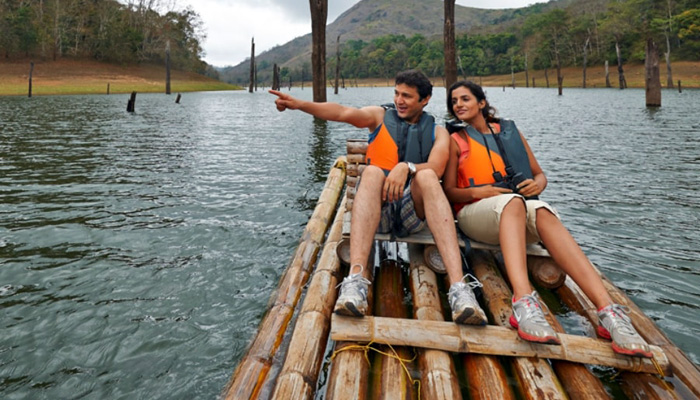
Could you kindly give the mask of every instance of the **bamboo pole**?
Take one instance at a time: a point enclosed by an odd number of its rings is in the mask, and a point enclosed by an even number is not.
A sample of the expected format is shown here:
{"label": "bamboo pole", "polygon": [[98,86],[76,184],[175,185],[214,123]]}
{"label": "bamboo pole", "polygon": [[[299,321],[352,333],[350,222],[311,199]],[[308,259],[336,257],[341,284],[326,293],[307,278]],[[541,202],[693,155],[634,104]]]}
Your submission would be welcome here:
{"label": "bamboo pole", "polygon": [[[508,320],[512,312],[511,303],[512,294],[494,262],[493,257],[482,251],[473,251],[470,263],[475,275],[484,286],[482,289],[487,303],[487,311],[496,325],[503,327],[509,326]],[[548,398],[566,398],[566,395],[559,381],[551,367],[543,358],[515,358],[510,360],[523,394],[527,399]],[[520,338],[515,340],[520,342]]]}
{"label": "bamboo pole", "polygon": [[278,289],[272,294],[269,308],[262,320],[257,335],[236,369],[225,390],[225,399],[256,398],[270,370],[273,358],[279,347],[302,291],[314,264],[330,220],[335,210],[345,180],[344,157],[339,157],[330,172],[315,209],[302,235],[301,242],[293,258],[281,279]]}
{"label": "bamboo pole", "polygon": [[[659,342],[661,338],[656,335],[657,327],[653,324],[641,324],[639,315],[630,314],[634,326],[644,338],[651,344],[650,338],[654,338],[664,351],[669,360],[671,368],[676,377],[674,384],[675,390],[655,375],[625,373],[621,373],[621,383],[624,391],[629,394],[636,391],[637,395],[633,398],[649,398],[672,399],[686,398],[681,393],[691,391],[699,398],[698,392],[698,383],[692,383],[692,370],[688,370],[681,362],[681,368],[677,368],[680,361],[686,358],[681,352],[669,351],[669,347],[678,350],[669,341],[667,346]],[[588,299],[580,288],[571,278],[567,278],[564,285],[556,291],[564,304],[586,317],[595,329],[599,323],[595,305]],[[623,301],[621,295],[627,297],[614,286],[608,289],[615,302]],[[603,277],[605,286],[612,286],[608,281]],[[685,378],[678,375],[678,371],[683,371]],[[619,303],[630,307],[631,301],[627,304]],[[696,380],[699,373],[695,372]],[[685,375],[688,371],[689,375]]]}
{"label": "bamboo pole", "polygon": [[[648,358],[624,356],[614,353],[608,341],[578,335],[560,334],[562,345],[548,345],[529,342],[519,339],[516,330],[492,325],[482,326],[459,325],[452,322],[425,321],[399,318],[373,317],[356,318],[334,315],[331,322],[331,338],[335,340],[383,343],[400,346],[413,346],[453,352],[509,356],[515,361],[526,357],[533,360],[554,359],[590,364],[608,366],[624,370],[653,373],[657,371],[657,367]],[[540,366],[532,365],[526,371],[527,381],[538,377],[540,381],[544,375],[558,382],[553,372],[543,371]],[[656,359],[663,373],[670,372],[670,366],[660,347],[651,345],[650,348]],[[533,393],[537,393],[547,386],[540,384]],[[554,398],[566,397],[565,393],[561,390]]]}
{"label": "bamboo pole", "polygon": [[603,275],[603,282],[614,301],[619,304],[629,307],[630,311],[630,316],[636,329],[649,344],[661,347],[671,363],[673,374],[677,376],[692,392],[695,396],[700,397],[700,369],[688,359],[686,355],[674,344],[670,340],[649,317],[644,314],[639,307],[630,300],[625,293],[615,286]]}
{"label": "bamboo pole", "polygon": [[[411,377],[406,375],[405,368],[413,369],[412,361],[400,361],[404,360],[411,360],[413,356],[411,349],[404,347],[377,345],[382,352],[395,355],[375,354],[373,364],[373,371],[370,389],[370,395],[372,399],[414,399],[413,383]],[[396,247],[396,242],[381,242],[380,249],[381,261],[379,273],[375,279],[375,315],[383,317],[406,319],[408,314],[404,300],[404,284],[400,264],[395,260],[386,258],[382,253],[383,247]],[[395,249],[389,249],[390,252]]]}
{"label": "bamboo pole", "polygon": [[[369,363],[365,350],[361,347],[363,344],[355,342],[337,342],[335,346],[335,350],[331,365],[326,393],[326,399],[331,400],[363,400],[367,399],[367,392],[369,377]],[[373,292],[371,289],[368,293],[368,305],[367,314],[370,315],[373,309],[374,297]],[[368,266],[375,264],[367,262],[368,268],[364,268],[362,273],[363,277],[372,281],[372,269]],[[371,253],[368,261],[375,259]]]}
{"label": "bamboo pole", "polygon": [[527,255],[527,265],[530,276],[534,283],[542,287],[549,289],[554,289],[563,285],[566,275],[556,262],[550,257],[546,257]]}
{"label": "bamboo pole", "polygon": [[347,171],[347,175],[353,177],[360,177],[366,166],[365,164],[348,164]]}
{"label": "bamboo pole", "polygon": [[294,399],[309,399],[313,397],[321,366],[330,328],[330,320],[334,304],[337,297],[337,286],[339,278],[340,264],[335,249],[342,233],[343,212],[346,202],[345,197],[339,207],[314,274],[310,282],[305,299],[298,316],[285,361],[282,367],[272,398],[281,400]]}
{"label": "bamboo pole", "polygon": [[353,164],[366,164],[366,158],[365,154],[348,154],[347,157],[348,163]]}
{"label": "bamboo pole", "polygon": [[[449,353],[443,351],[427,349],[418,349],[418,363],[421,374],[421,388],[420,395],[421,399],[448,400],[455,400],[462,399],[459,383],[452,358]],[[438,291],[438,286],[436,274],[426,266],[420,245],[413,244],[409,246],[410,270],[410,287],[413,299],[413,315],[415,319],[433,321],[444,321],[443,311]]]}
{"label": "bamboo pole", "polygon": [[[601,381],[583,364],[557,360],[552,360],[551,363],[558,377],[569,397],[573,400],[595,400],[606,399],[610,397],[606,391]],[[565,332],[562,326],[552,313],[547,313],[545,317],[554,330],[560,334]],[[566,279],[566,275],[563,276],[562,283]],[[558,268],[555,263],[555,268]]]}
{"label": "bamboo pole", "polygon": [[471,400],[489,400],[493,399],[506,400],[516,399],[512,389],[508,383],[508,378],[504,367],[499,361],[497,357],[487,355],[475,354],[466,354],[462,356],[462,360],[469,388],[469,392]]}
{"label": "bamboo pole", "polygon": [[346,142],[346,150],[348,154],[366,154],[368,146],[368,141],[365,139],[348,139]]}

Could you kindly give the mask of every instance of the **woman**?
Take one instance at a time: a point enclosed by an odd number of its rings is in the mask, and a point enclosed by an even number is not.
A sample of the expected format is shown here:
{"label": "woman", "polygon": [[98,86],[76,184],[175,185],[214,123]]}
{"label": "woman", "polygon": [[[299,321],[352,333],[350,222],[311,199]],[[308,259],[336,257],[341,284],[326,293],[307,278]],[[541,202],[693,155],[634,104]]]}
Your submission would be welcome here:
{"label": "woman", "polygon": [[543,343],[560,344],[558,336],[547,322],[535,292],[529,284],[527,269],[526,243],[542,242],[554,260],[581,288],[598,309],[599,322],[598,335],[611,340],[614,352],[635,356],[652,357],[649,347],[633,327],[622,306],[613,303],[599,276],[551,206],[537,198],[547,186],[547,179],[525,139],[512,121],[496,118],[495,111],[489,104],[481,87],[471,81],[459,81],[450,87],[447,94],[448,111],[463,124],[459,130],[451,135],[450,156],[444,177],[444,189],[455,211],[460,229],[469,237],[481,242],[500,245],[506,268],[513,290],[511,325],[518,330],[519,336],[525,340]]}

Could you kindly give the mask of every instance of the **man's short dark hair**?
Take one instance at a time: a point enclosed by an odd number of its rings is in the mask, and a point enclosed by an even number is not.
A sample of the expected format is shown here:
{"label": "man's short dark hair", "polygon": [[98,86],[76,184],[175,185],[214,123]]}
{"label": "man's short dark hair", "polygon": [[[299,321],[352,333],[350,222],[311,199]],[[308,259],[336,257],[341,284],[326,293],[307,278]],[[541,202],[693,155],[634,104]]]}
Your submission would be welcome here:
{"label": "man's short dark hair", "polygon": [[408,71],[399,72],[396,76],[395,81],[395,85],[404,84],[416,88],[421,101],[432,94],[432,90],[433,86],[427,76],[419,70],[406,70]]}

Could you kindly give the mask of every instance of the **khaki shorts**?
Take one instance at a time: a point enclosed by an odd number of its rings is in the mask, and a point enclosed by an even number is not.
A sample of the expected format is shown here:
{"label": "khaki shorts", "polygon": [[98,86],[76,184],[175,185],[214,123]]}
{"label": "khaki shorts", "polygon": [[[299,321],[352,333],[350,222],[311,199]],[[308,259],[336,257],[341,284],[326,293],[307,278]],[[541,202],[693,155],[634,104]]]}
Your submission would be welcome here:
{"label": "khaki shorts", "polygon": [[[461,209],[457,216],[459,228],[469,237],[477,241],[489,244],[499,245],[499,230],[501,213],[507,204],[512,200],[520,201],[525,199],[519,194],[501,194],[501,195],[490,197],[465,206]],[[528,244],[540,242],[540,238],[536,228],[536,213],[537,209],[544,207],[558,218],[560,217],[556,209],[547,203],[539,200],[525,200],[527,217],[527,228],[526,241]]]}

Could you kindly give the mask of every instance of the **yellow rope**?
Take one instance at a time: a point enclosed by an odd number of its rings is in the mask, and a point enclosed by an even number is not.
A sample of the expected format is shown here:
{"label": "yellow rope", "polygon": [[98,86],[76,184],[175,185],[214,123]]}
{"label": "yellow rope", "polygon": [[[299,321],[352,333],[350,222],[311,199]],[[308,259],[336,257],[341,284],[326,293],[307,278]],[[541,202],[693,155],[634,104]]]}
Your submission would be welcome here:
{"label": "yellow rope", "polygon": [[347,160],[343,157],[339,157],[339,159],[337,159],[333,167],[334,168],[339,168],[345,173],[346,173],[347,165]]}
{"label": "yellow rope", "polygon": [[654,365],[656,368],[659,375],[659,378],[668,392],[671,393],[672,397],[677,400],[678,398],[674,390],[673,389],[665,379],[665,375],[661,367],[655,358],[656,357],[651,357],[651,361]]}
{"label": "yellow rope", "polygon": [[388,344],[384,344],[390,348],[393,354],[385,352],[375,347],[372,347],[373,341],[363,345],[356,344],[343,347],[342,349],[334,351],[331,357],[331,362],[338,353],[348,350],[363,350],[364,356],[367,363],[371,366],[368,355],[368,352],[371,350],[379,354],[398,360],[404,371],[408,379],[412,384],[417,386],[418,396],[418,400],[420,400],[420,391],[421,387],[419,379],[412,379],[409,371],[406,365],[407,362],[413,362],[416,358],[416,356],[410,359],[405,359],[401,358],[391,345],[387,343]]}

